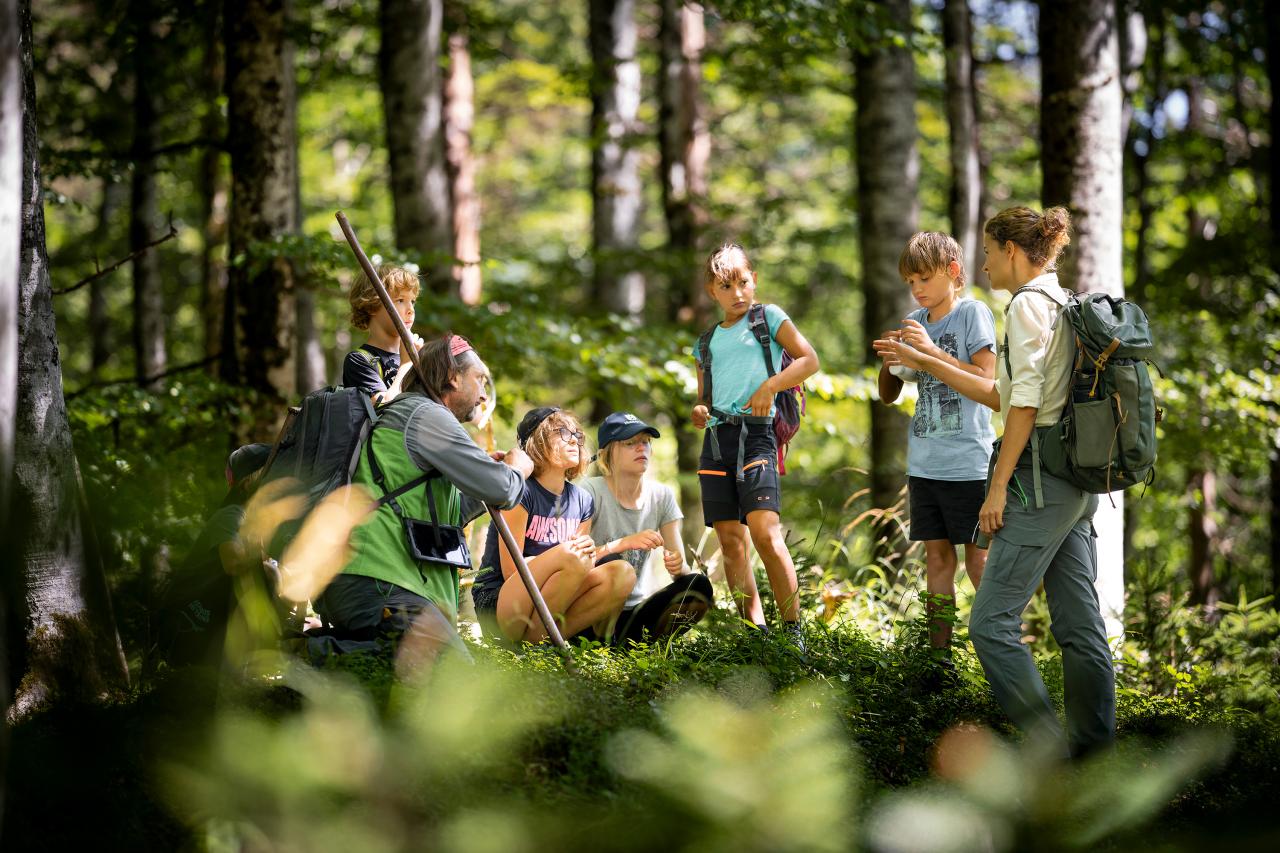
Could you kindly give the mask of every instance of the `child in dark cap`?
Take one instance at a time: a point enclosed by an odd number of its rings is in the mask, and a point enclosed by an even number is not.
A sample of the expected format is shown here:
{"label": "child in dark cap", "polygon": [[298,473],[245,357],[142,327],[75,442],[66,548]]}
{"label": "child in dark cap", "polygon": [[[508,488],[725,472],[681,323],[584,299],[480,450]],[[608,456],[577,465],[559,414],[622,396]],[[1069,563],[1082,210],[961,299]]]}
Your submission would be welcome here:
{"label": "child in dark cap", "polygon": [[[703,617],[712,602],[712,586],[705,574],[690,572],[684,562],[680,526],[683,516],[672,488],[645,478],[652,456],[651,439],[660,437],[659,431],[630,413],[614,413],[605,418],[598,431],[597,465],[603,475],[584,480],[583,487],[593,498],[594,510],[591,532],[596,545],[597,565],[613,560],[625,560],[635,569],[638,579],[624,605],[614,638],[615,643],[656,639],[683,631]],[[667,581],[646,598],[645,591],[655,584],[655,573]],[[650,568],[659,560],[658,549],[667,576]]]}

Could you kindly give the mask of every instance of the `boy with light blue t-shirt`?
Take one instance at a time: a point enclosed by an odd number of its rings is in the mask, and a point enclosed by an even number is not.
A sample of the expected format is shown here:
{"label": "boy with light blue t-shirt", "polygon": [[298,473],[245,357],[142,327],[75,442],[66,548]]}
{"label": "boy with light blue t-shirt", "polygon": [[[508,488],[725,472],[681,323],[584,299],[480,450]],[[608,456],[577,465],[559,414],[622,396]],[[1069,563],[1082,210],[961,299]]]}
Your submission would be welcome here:
{"label": "boy with light blue t-shirt", "polygon": [[[698,470],[705,524],[714,529],[721,549],[727,581],[741,617],[764,629],[763,608],[747,554],[748,532],[765,567],[788,639],[803,652],[804,644],[799,622],[798,585],[794,565],[781,531],[778,448],[772,423],[777,393],[800,384],[819,369],[817,354],[783,310],[775,305],[762,306],[772,364],[780,369],[771,376],[762,345],[751,326],[757,278],[742,246],[729,242],[711,253],[705,268],[704,286],[723,314],[723,320],[703,335],[693,353],[698,363],[698,399],[690,417],[695,427],[707,429]],[[782,369],[783,351],[794,360]]]}
{"label": "boy with light blue t-shirt", "polygon": [[[976,591],[985,565],[986,550],[976,547],[978,514],[985,498],[985,481],[995,436],[989,409],[965,397],[928,373],[905,377],[918,381],[918,398],[908,434],[908,483],[910,507],[910,539],[925,542],[928,610],[939,614],[954,607],[955,575],[958,567],[955,545],[964,545],[966,570]],[[913,236],[900,257],[899,269],[920,308],[908,315],[901,330],[884,333],[976,375],[993,379],[995,364],[994,316],[984,303],[961,296],[965,279],[960,245],[948,235],[924,231]],[[892,404],[900,393],[904,378],[897,367],[882,366],[879,378],[880,397],[887,404]],[[948,649],[952,633],[950,620],[935,617],[930,624],[930,644],[935,648]]]}

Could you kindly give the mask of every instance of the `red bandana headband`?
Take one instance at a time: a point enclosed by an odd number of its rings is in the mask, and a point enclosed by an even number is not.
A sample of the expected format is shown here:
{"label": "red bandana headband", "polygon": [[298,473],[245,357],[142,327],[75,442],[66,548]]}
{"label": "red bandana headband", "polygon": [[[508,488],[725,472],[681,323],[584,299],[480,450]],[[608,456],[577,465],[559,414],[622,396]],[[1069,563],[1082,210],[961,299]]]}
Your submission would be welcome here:
{"label": "red bandana headband", "polygon": [[473,351],[473,348],[469,342],[461,336],[453,335],[450,340],[450,356],[455,357],[467,351]]}

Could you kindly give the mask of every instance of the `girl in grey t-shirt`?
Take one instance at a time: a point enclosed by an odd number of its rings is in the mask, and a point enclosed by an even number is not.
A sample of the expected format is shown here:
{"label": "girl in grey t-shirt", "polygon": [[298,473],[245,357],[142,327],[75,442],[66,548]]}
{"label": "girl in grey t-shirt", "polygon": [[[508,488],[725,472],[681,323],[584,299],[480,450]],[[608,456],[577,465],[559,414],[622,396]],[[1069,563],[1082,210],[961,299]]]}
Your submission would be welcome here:
{"label": "girl in grey t-shirt", "polygon": [[[594,507],[591,534],[596,546],[596,564],[622,558],[634,567],[638,578],[619,619],[615,642],[641,639],[647,632],[651,640],[681,630],[701,618],[712,601],[711,585],[705,575],[689,572],[684,562],[680,526],[683,516],[671,487],[649,481],[645,476],[652,456],[651,439],[660,433],[630,413],[616,413],[607,417],[599,429],[597,465],[604,475],[586,479],[581,486],[592,496]],[[671,581],[648,597],[644,593],[655,581],[650,575],[651,556],[658,548]]]}

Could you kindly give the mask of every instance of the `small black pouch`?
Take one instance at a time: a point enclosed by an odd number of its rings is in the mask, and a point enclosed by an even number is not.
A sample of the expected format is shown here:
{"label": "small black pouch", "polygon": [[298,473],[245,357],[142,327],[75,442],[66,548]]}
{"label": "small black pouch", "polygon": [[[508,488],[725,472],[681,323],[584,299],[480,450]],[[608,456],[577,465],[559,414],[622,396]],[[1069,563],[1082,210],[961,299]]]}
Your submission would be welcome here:
{"label": "small black pouch", "polygon": [[[405,532],[407,548],[412,560],[461,569],[468,569],[472,567],[469,550],[463,528],[459,526],[440,524],[430,480],[440,476],[439,472],[428,472],[393,491],[388,492],[383,474],[372,450],[372,434],[366,443],[366,450],[373,478],[384,494],[379,503],[389,504],[402,523]],[[408,518],[395,499],[420,485],[424,486],[431,517],[430,521]]]}

